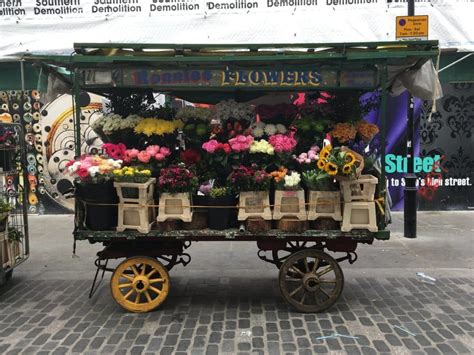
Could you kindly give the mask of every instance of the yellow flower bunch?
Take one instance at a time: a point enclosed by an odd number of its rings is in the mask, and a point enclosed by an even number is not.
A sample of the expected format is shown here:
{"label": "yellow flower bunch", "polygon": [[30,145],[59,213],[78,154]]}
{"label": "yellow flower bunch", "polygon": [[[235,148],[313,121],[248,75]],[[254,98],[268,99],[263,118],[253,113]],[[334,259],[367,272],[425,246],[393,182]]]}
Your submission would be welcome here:
{"label": "yellow flower bunch", "polygon": [[344,152],[337,148],[333,150],[331,145],[327,145],[320,151],[320,158],[317,162],[317,167],[321,170],[325,171],[328,175],[333,176],[337,175],[339,173],[345,175],[351,175],[354,170],[354,165],[357,160],[355,156],[352,152]]}
{"label": "yellow flower bunch", "polygon": [[179,120],[175,120],[171,121],[161,119],[151,118],[147,118],[140,121],[134,130],[137,133],[142,133],[148,136],[157,135],[161,136],[166,134],[170,134],[183,127],[183,122]]}
{"label": "yellow flower bunch", "polygon": [[147,169],[139,169],[135,167],[124,167],[120,169],[116,169],[112,171],[113,175],[117,181],[129,181],[142,182],[148,179],[151,175],[151,170]]}

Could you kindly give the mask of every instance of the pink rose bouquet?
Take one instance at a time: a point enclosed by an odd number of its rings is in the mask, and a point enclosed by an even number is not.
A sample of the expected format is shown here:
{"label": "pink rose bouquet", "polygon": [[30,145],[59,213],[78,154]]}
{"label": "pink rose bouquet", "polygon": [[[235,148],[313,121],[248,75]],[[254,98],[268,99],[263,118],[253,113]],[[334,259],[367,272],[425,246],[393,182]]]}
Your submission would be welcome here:
{"label": "pink rose bouquet", "polygon": [[229,140],[229,144],[232,150],[233,151],[237,153],[248,151],[254,140],[255,139],[251,136],[249,135],[245,136],[243,135],[239,135]]}
{"label": "pink rose bouquet", "polygon": [[155,145],[151,145],[153,146],[149,146],[144,150],[140,151],[137,149],[127,149],[124,154],[124,162],[128,164],[132,164],[137,163],[145,164],[157,162],[159,163],[164,161],[167,157],[171,155],[171,150],[166,147]]}
{"label": "pink rose bouquet", "polygon": [[293,151],[297,144],[297,142],[295,138],[293,133],[292,133],[284,135],[282,134],[277,134],[270,137],[269,138],[269,142],[274,148],[276,153],[289,153]]}

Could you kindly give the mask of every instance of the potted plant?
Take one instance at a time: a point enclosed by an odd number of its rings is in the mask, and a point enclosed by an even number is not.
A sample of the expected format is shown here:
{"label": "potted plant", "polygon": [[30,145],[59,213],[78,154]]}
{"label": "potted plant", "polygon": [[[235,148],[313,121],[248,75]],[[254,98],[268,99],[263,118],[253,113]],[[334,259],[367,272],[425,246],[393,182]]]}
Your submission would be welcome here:
{"label": "potted plant", "polygon": [[151,178],[151,170],[137,167],[124,167],[120,169],[113,169],[112,176],[114,180],[114,186],[117,190],[118,197],[121,203],[140,203],[145,204],[152,200],[153,200],[155,178]]}
{"label": "potted plant", "polygon": [[308,212],[308,220],[315,220],[321,217],[328,217],[338,221],[342,220],[341,207],[341,195],[335,183],[335,179],[326,172],[318,169],[313,169],[302,174],[304,183],[308,190],[308,199],[309,203]]}
{"label": "potted plant", "polygon": [[8,239],[10,246],[10,253],[12,261],[13,262],[19,258],[21,258],[21,246],[22,240],[24,237],[22,232],[16,228],[12,226],[8,226]]}
{"label": "potted plant", "polygon": [[86,227],[92,230],[112,230],[117,224],[117,210],[118,198],[111,177],[112,171],[116,169],[120,169],[122,164],[121,160],[108,159],[98,155],[84,155],[76,160],[72,160],[65,165],[68,173],[75,178],[75,197],[83,204],[85,216],[84,220]]}
{"label": "potted plant", "polygon": [[272,213],[270,207],[269,193],[271,181],[271,176],[263,170],[258,169],[256,165],[248,168],[242,165],[237,168],[235,168],[229,176],[228,181],[239,194],[239,205],[238,220],[241,221],[246,220],[250,217],[255,218],[261,218],[265,220],[272,220]]}
{"label": "potted plant", "polygon": [[178,219],[184,222],[192,222],[192,211],[191,207],[192,203],[191,193],[197,188],[197,179],[192,171],[182,165],[178,165],[161,169],[158,181],[158,187],[160,192],[159,209],[159,213],[157,219],[158,222],[163,222],[169,219]]}
{"label": "potted plant", "polygon": [[2,232],[6,230],[9,214],[12,208],[9,202],[2,198],[0,198],[0,232]]}
{"label": "potted plant", "polygon": [[234,201],[230,188],[226,187],[212,187],[209,192],[209,196],[208,203],[209,201],[208,217],[208,227],[211,229],[223,230],[229,228],[229,220],[231,212],[231,206],[233,205]]}
{"label": "potted plant", "polygon": [[279,220],[283,217],[290,217],[295,218],[301,221],[305,221],[307,219],[307,215],[305,205],[305,197],[304,190],[300,188],[301,176],[298,172],[294,171],[290,172],[285,168],[280,168],[279,170],[272,173],[276,185],[275,198],[275,204],[273,214],[273,220]]}

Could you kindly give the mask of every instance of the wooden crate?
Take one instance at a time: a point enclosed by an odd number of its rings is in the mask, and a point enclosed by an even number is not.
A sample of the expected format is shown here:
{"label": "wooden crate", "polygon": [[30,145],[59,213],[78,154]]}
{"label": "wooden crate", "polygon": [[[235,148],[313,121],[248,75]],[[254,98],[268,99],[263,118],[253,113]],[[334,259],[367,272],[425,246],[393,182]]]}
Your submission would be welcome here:
{"label": "wooden crate", "polygon": [[121,182],[114,182],[114,187],[116,188],[120,203],[125,203],[146,204],[149,200],[153,199],[154,191],[156,180],[155,178],[150,178],[147,182],[143,183]]}
{"label": "wooden crate", "polygon": [[341,191],[309,191],[308,221],[309,220],[311,221],[320,218],[331,218],[337,221],[342,221],[341,204]]}
{"label": "wooden crate", "polygon": [[280,190],[275,190],[275,204],[273,214],[273,220],[279,220],[284,217],[293,217],[301,221],[307,220],[307,214],[305,204],[305,194],[303,190],[290,191]]}
{"label": "wooden crate", "polygon": [[378,179],[374,176],[370,175],[361,175],[358,179],[354,180],[340,181],[340,184],[343,195],[344,202],[363,201],[373,201],[377,183],[378,183]]}
{"label": "wooden crate", "polygon": [[154,206],[149,206],[154,204],[154,200],[149,200],[146,205],[132,204],[128,204],[120,203],[118,206],[118,218],[117,231],[121,232],[127,229],[133,229],[138,231],[142,233],[149,233],[153,224],[155,223],[156,215],[156,210]]}
{"label": "wooden crate", "polygon": [[191,207],[192,201],[190,193],[178,193],[174,194],[168,193],[161,193],[159,201],[159,210],[157,220],[159,222],[163,222],[167,220],[180,220],[184,222],[191,222],[192,220],[193,212]]}
{"label": "wooden crate", "polygon": [[241,221],[247,220],[249,218],[261,218],[264,220],[272,220],[272,212],[270,206],[270,202],[269,193],[265,191],[253,191],[249,192],[240,192],[239,199],[239,205],[238,220]]}

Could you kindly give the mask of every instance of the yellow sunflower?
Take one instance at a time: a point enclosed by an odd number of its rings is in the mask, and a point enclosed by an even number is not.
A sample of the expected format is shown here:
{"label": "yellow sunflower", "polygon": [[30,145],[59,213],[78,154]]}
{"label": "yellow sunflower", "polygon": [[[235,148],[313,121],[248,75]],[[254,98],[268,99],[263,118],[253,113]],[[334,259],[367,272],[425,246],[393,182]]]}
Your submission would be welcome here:
{"label": "yellow sunflower", "polygon": [[330,145],[327,145],[321,150],[320,155],[320,159],[326,160],[328,157],[332,148]]}
{"label": "yellow sunflower", "polygon": [[351,164],[347,163],[349,164],[345,164],[342,170],[343,174],[349,175],[352,171],[352,168],[353,164]]}
{"label": "yellow sunflower", "polygon": [[317,166],[320,170],[324,170],[326,163],[323,159],[319,159],[317,162]]}
{"label": "yellow sunflower", "polygon": [[353,153],[349,152],[348,151],[345,155],[345,157],[346,163],[350,164],[354,164],[356,160],[356,159]]}
{"label": "yellow sunflower", "polygon": [[338,170],[338,169],[337,165],[331,162],[328,162],[325,166],[325,170],[329,175],[333,176],[337,174]]}

